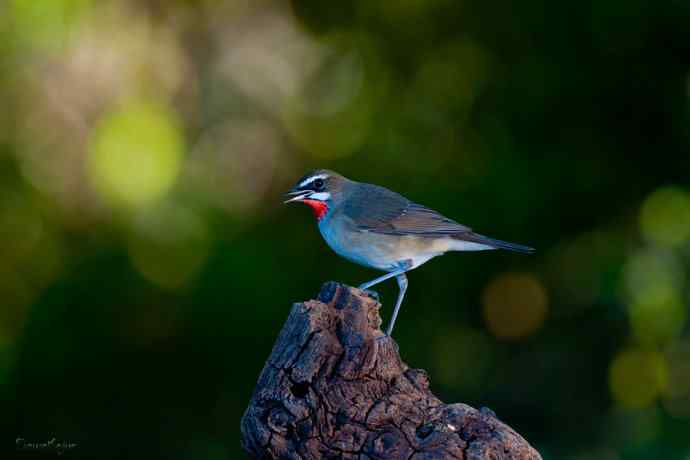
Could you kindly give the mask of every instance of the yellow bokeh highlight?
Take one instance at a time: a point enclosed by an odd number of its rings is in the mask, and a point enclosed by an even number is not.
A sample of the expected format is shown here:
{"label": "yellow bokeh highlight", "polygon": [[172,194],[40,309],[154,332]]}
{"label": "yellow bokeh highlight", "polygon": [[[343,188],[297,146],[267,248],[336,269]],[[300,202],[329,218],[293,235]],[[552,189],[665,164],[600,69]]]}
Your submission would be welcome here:
{"label": "yellow bokeh highlight", "polygon": [[101,120],[96,128],[91,141],[88,167],[89,175],[94,187],[107,202],[115,206],[134,207],[145,205],[162,198],[175,182],[180,172],[184,143],[181,128],[174,113],[163,106],[140,102],[135,102],[107,115]]}
{"label": "yellow bokeh highlight", "polygon": [[649,299],[655,297],[662,289],[666,292],[681,292],[684,282],[684,271],[681,263],[677,256],[671,252],[652,248],[645,248],[637,251],[630,256],[626,262],[623,271],[623,275],[625,294],[625,300],[634,302],[640,299]]}
{"label": "yellow bokeh highlight", "polygon": [[629,307],[629,316],[633,334],[642,344],[651,345],[663,345],[680,336],[684,327],[686,319],[686,308],[681,298],[680,292],[663,283],[656,286],[651,286],[633,301]]}
{"label": "yellow bokeh highlight", "polygon": [[620,406],[632,409],[647,407],[655,402],[666,388],[668,380],[668,373],[667,364],[663,355],[655,351],[631,349],[621,352],[614,358],[609,370],[609,385],[613,397]]}
{"label": "yellow bokeh highlight", "polygon": [[645,238],[660,245],[671,247],[676,247],[686,242],[690,237],[690,195],[683,189],[676,187],[664,187],[655,191],[645,199],[642,205],[639,218],[641,230]]}
{"label": "yellow bokeh highlight", "polygon": [[497,337],[503,339],[518,339],[526,337],[537,331],[542,325],[546,318],[548,305],[548,298],[546,290],[538,278],[531,274],[523,273],[508,273],[495,278],[485,289],[483,295],[484,318],[490,331]]}
{"label": "yellow bokeh highlight", "polygon": [[627,260],[623,270],[623,302],[628,305],[628,314],[633,336],[639,344],[649,346],[666,345],[680,336],[687,320],[687,310],[684,304],[684,269],[680,260],[674,252],[656,246],[635,251]]}

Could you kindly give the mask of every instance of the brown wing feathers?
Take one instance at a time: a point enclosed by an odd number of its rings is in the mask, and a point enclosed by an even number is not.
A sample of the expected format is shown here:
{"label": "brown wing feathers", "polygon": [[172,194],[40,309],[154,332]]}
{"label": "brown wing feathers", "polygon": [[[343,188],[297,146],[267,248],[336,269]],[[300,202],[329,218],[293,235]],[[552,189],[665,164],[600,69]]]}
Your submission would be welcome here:
{"label": "brown wing feathers", "polygon": [[438,235],[459,235],[469,233],[471,229],[454,221],[427,207],[411,202],[403,196],[382,187],[368,184],[359,184],[358,190],[354,193],[345,209],[345,213],[354,220],[360,229],[386,234],[431,236]]}
{"label": "brown wing feathers", "polygon": [[383,234],[398,235],[415,235],[424,237],[447,236],[460,240],[478,243],[497,248],[526,253],[532,253],[534,249],[526,246],[490,238],[473,232],[470,228],[454,221],[429,208],[412,202],[401,195],[382,187],[369,184],[357,184],[359,185],[344,209],[345,214],[352,218],[360,229]]}

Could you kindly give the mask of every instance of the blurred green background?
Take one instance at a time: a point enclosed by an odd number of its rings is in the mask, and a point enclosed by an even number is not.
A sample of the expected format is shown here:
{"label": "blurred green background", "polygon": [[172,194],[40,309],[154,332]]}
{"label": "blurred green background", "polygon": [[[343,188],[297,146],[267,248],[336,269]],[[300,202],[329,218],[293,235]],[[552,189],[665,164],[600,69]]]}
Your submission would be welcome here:
{"label": "blurred green background", "polygon": [[[313,298],[323,282],[333,279],[356,285],[377,275],[337,257],[324,245],[307,207],[281,206],[281,194],[309,169],[329,167],[355,179],[385,185],[491,236],[534,246],[539,252],[530,257],[501,252],[446,255],[411,273],[409,291],[394,335],[408,364],[429,370],[433,389],[444,401],[488,406],[538,448],[547,460],[690,459],[690,108],[690,2],[686,0],[496,1],[490,0],[220,1],[3,0],[0,4],[0,395],[3,444],[12,451],[16,436],[35,442],[55,438],[79,444],[69,455],[82,458],[245,458],[239,446],[239,422],[260,371],[293,302]],[[398,287],[391,281],[380,287],[386,321]]]}

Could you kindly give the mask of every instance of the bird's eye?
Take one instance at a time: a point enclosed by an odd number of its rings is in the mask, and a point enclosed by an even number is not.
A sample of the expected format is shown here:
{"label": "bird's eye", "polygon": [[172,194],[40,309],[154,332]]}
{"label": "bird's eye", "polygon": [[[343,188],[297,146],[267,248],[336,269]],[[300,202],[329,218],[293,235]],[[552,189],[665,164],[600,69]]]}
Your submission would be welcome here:
{"label": "bird's eye", "polygon": [[324,180],[319,178],[320,179],[316,179],[313,183],[314,188],[317,190],[321,190],[324,186]]}

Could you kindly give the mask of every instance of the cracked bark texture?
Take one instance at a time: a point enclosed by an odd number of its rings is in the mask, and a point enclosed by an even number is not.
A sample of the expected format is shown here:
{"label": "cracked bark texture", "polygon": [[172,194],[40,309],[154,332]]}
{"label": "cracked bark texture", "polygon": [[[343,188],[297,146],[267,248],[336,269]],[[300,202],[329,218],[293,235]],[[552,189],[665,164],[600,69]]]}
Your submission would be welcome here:
{"label": "cracked bark texture", "polygon": [[540,455],[517,433],[501,421],[488,409],[477,410],[464,404],[445,404],[431,393],[426,371],[408,368],[399,356],[395,342],[380,331],[379,303],[364,291],[330,281],[323,286],[317,299],[294,305],[259,379],[255,390],[241,423],[243,448],[257,459],[322,459],[327,458],[360,459],[541,459]]}

